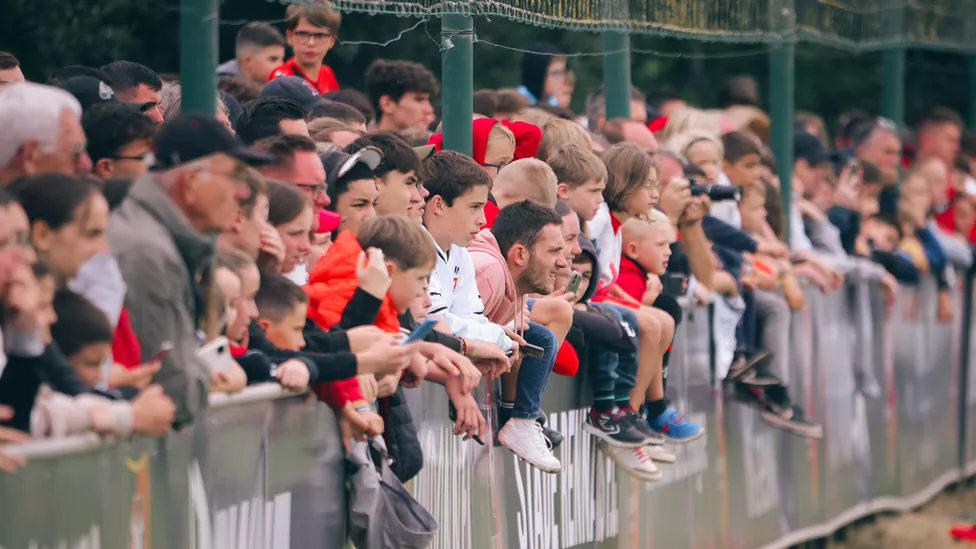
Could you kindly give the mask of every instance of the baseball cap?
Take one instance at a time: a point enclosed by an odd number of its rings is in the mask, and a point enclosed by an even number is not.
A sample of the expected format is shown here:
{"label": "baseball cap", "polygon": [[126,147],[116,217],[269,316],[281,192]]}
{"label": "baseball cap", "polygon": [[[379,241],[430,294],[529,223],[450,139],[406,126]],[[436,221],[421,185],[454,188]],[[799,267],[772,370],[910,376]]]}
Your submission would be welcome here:
{"label": "baseball cap", "polygon": [[322,98],[320,92],[305,80],[304,78],[296,76],[282,76],[271,80],[265,85],[260,94],[261,98],[279,97],[293,100],[299,104],[305,112],[310,112],[317,104],[328,101]]}
{"label": "baseball cap", "polygon": [[358,165],[365,166],[372,173],[384,158],[383,153],[376,147],[366,147],[353,154],[349,154],[341,151],[333,151],[322,153],[320,157],[325,168],[327,179],[327,184],[331,187],[338,184],[338,180],[350,172]]}
{"label": "baseball cap", "polygon": [[335,231],[340,226],[342,217],[338,214],[329,210],[324,209],[319,212],[319,225],[317,230],[317,234],[329,233]]}
{"label": "baseball cap", "polygon": [[58,86],[72,94],[80,103],[83,111],[87,111],[92,107],[98,104],[109,102],[118,102],[115,92],[108,84],[101,80],[92,76],[73,76],[60,81]]}
{"label": "baseball cap", "polygon": [[804,159],[812,166],[833,160],[834,156],[818,138],[810,134],[803,131],[798,131],[794,133],[794,161],[800,159]]}
{"label": "baseball cap", "polygon": [[274,161],[273,157],[252,151],[232,134],[212,116],[198,113],[182,113],[162,123],[156,135],[154,150],[155,162],[151,169],[156,170],[168,169],[200,158],[219,153],[227,154],[252,166],[264,165]]}
{"label": "baseball cap", "polygon": [[424,161],[431,157],[436,151],[437,147],[433,144],[429,144],[420,146],[416,147],[413,147],[413,149],[416,154],[421,161]]}

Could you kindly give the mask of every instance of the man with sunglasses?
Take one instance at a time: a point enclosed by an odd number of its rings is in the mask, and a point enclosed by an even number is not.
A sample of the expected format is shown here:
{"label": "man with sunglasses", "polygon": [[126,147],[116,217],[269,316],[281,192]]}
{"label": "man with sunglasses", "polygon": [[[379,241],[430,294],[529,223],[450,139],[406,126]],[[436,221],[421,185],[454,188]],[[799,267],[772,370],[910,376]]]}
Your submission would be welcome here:
{"label": "man with sunglasses", "polygon": [[331,68],[324,64],[324,58],[336,42],[342,16],[325,0],[316,0],[305,4],[290,4],[286,10],[286,40],[293,52],[293,57],[272,71],[269,80],[283,76],[299,76],[306,80],[322,94],[338,90],[339,85]]}

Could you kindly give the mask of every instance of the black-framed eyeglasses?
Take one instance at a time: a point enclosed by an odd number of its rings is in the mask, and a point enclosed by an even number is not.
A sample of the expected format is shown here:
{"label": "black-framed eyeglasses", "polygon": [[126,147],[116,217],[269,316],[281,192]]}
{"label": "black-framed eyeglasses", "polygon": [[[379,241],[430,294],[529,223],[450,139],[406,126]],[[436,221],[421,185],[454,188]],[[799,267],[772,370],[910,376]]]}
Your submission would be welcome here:
{"label": "black-framed eyeglasses", "polygon": [[508,163],[500,163],[496,164],[484,162],[483,166],[487,167],[491,167],[495,168],[500,172],[501,169],[508,165]]}
{"label": "black-framed eyeglasses", "polygon": [[296,183],[295,185],[300,188],[309,192],[314,196],[320,193],[326,193],[326,185],[322,184],[316,184]]}
{"label": "black-framed eyeglasses", "polygon": [[333,36],[331,32],[318,32],[296,31],[293,34],[297,39],[306,43],[313,41],[324,41],[329,39]]}

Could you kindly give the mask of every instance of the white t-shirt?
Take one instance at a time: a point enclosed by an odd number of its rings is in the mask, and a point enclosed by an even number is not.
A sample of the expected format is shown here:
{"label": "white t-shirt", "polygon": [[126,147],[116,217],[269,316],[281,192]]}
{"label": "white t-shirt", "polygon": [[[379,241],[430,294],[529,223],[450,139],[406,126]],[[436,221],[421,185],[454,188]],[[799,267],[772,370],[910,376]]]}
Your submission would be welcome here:
{"label": "white t-shirt", "polygon": [[[732,200],[713,202],[709,213],[714,217],[736,228],[741,230],[742,226],[741,216],[737,202]],[[716,185],[721,185],[730,186],[731,182],[726,174],[722,171],[716,179]]]}
{"label": "white t-shirt", "polygon": [[293,270],[287,273],[283,273],[283,276],[296,284],[296,285],[303,286],[308,283],[309,274],[306,266],[303,262],[299,262]]}
{"label": "white t-shirt", "polygon": [[598,254],[598,259],[600,266],[600,281],[605,284],[609,284],[613,282],[619,272],[619,267],[622,250],[622,234],[618,231],[614,231],[611,217],[607,204],[602,203],[595,217],[588,224],[590,233],[594,239]]}
{"label": "white t-shirt", "polygon": [[474,266],[466,249],[452,244],[450,248],[446,253],[435,243],[437,258],[436,265],[430,276],[429,292],[432,302],[429,314],[442,314],[446,312],[461,316],[473,314],[479,315],[483,313],[484,307],[476,282]]}

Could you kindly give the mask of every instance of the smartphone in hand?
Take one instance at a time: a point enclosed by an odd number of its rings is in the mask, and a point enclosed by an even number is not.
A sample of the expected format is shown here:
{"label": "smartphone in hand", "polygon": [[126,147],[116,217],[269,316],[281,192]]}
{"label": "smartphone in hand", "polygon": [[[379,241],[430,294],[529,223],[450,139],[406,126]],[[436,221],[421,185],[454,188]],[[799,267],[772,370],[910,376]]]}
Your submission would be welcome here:
{"label": "smartphone in hand", "polygon": [[161,361],[173,350],[174,346],[172,342],[166,341],[161,344],[158,350],[148,362]]}
{"label": "smartphone in hand", "polygon": [[519,352],[524,356],[528,356],[533,357],[539,359],[543,359],[545,355],[545,350],[540,347],[526,343],[519,346]]}
{"label": "smartphone in hand", "polygon": [[424,340],[433,330],[435,325],[439,322],[434,318],[427,318],[424,322],[415,329],[403,342],[404,345],[415,342]]}
{"label": "smartphone in hand", "polygon": [[568,283],[567,288],[567,292],[575,295],[583,278],[579,272],[573,271]]}

